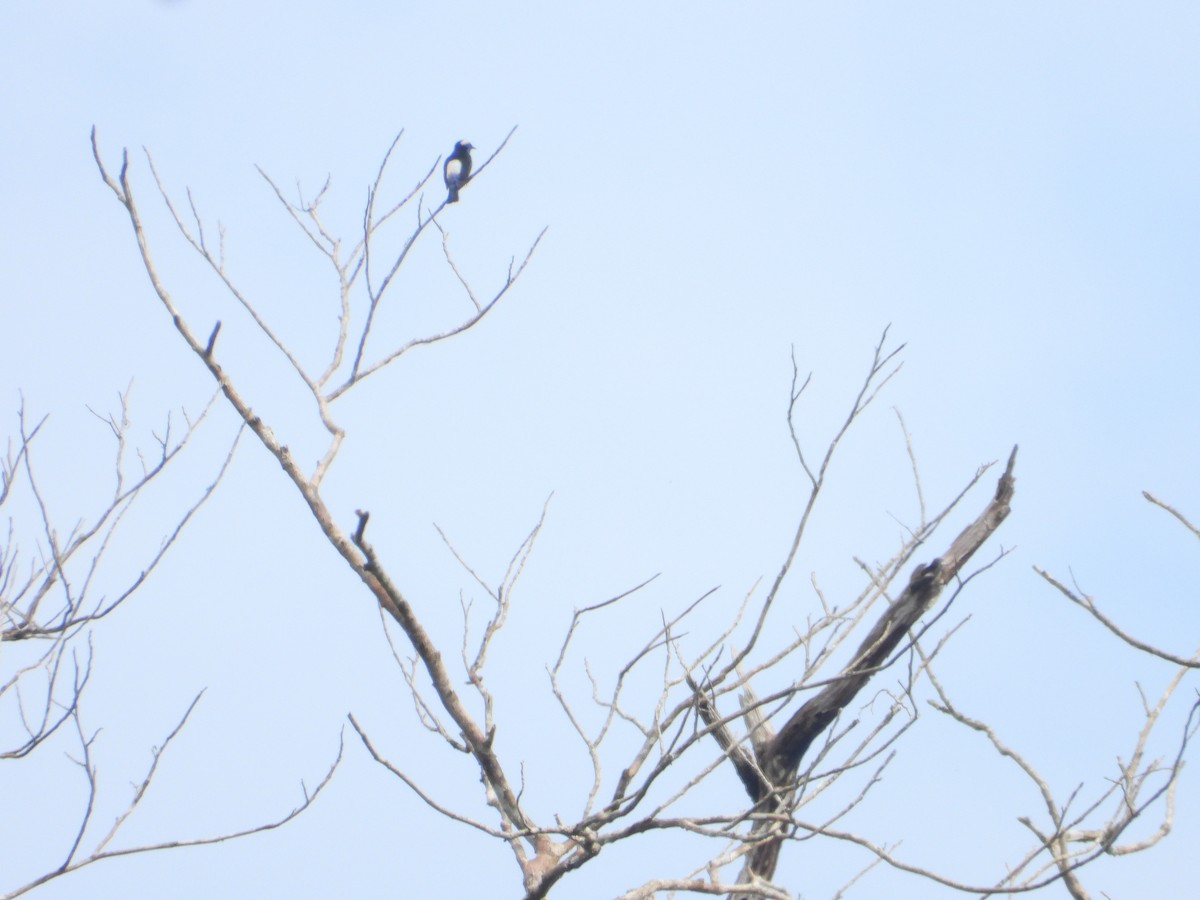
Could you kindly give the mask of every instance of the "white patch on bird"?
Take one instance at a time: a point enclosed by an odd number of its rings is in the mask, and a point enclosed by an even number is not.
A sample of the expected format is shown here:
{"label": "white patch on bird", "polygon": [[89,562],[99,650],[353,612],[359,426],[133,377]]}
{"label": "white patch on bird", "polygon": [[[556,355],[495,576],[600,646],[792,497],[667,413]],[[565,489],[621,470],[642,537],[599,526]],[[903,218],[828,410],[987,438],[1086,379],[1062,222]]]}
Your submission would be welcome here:
{"label": "white patch on bird", "polygon": [[452,159],[447,162],[445,168],[445,176],[448,181],[458,181],[461,176],[463,166],[461,161]]}

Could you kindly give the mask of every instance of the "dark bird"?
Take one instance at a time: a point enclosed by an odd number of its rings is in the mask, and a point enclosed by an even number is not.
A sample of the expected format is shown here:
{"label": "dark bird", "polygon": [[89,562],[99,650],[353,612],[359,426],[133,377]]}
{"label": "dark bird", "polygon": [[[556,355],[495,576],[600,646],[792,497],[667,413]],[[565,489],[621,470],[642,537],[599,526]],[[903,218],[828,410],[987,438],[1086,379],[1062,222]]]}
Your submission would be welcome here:
{"label": "dark bird", "polygon": [[444,164],[444,180],[449,193],[447,203],[453,203],[459,201],[459,189],[469,181],[472,164],[470,152],[474,148],[471,143],[460,141],[455,144],[453,152],[447,158]]}

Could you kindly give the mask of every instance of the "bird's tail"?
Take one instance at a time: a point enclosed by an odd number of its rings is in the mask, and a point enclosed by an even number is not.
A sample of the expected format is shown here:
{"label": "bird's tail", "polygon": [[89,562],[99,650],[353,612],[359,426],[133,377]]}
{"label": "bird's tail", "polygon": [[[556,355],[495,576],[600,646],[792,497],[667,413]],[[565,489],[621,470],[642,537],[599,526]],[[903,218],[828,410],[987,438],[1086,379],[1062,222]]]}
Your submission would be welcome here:
{"label": "bird's tail", "polygon": [[447,201],[449,203],[453,203],[458,202],[459,197],[458,194],[458,186],[455,186],[449,189],[449,195]]}

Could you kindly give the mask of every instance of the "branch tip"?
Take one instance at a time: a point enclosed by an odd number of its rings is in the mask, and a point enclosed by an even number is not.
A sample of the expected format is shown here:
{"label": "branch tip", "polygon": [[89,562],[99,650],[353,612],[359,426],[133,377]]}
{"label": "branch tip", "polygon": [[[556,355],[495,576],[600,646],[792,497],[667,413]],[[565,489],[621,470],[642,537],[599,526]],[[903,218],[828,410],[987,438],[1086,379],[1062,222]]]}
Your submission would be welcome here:
{"label": "branch tip", "polygon": [[222,325],[221,321],[217,320],[208,340],[204,353],[205,359],[211,359],[217,338]]}
{"label": "branch tip", "polygon": [[364,538],[365,528],[369,519],[370,515],[369,511],[359,509],[355,511],[359,519],[353,538],[354,543],[361,548]]}

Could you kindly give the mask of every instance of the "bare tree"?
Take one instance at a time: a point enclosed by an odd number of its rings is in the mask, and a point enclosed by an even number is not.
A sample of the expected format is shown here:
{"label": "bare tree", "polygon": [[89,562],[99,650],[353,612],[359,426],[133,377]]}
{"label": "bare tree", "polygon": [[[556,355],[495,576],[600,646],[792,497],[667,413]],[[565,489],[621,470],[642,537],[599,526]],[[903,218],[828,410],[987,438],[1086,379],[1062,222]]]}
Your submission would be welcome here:
{"label": "bare tree", "polygon": [[120,395],[120,413],[96,416],[113,438],[112,489],[100,507],[62,527],[43,486],[43,479],[56,479],[35,464],[37,440],[47,426],[46,418],[31,422],[23,400],[18,413],[17,437],[0,463],[0,506],[10,513],[7,537],[0,552],[0,644],[4,649],[0,674],[0,762],[18,767],[52,750],[64,753],[69,766],[78,770],[79,818],[64,828],[58,864],[22,882],[0,885],[0,896],[10,898],[102,860],[168,848],[198,845],[276,827],[306,809],[332,774],[333,769],[301,805],[278,820],[210,838],[171,839],[149,844],[120,842],[122,828],[139,807],[171,745],[184,728],[203,694],[201,690],[151,753],[142,778],[135,784],[127,804],[109,825],[98,823],[95,813],[102,772],[92,752],[100,730],[85,715],[85,697],[94,666],[92,628],[140,592],[187,525],[220,483],[238,446],[236,436],[212,480],[178,516],[174,525],[136,573],[125,577],[107,572],[107,559],[123,528],[134,516],[135,504],[152,490],[168,467],[183,453],[218,398],[215,394],[195,420],[184,414],[184,428],[177,434],[170,416],[152,454],[144,454],[132,442],[128,391]]}
{"label": "bare tree", "polygon": [[[506,296],[525,270],[543,235],[536,235],[489,290],[478,290],[460,273],[439,218],[446,201],[427,206],[424,197],[437,163],[396,199],[385,200],[385,178],[399,135],[385,155],[368,193],[360,232],[348,242],[326,227],[321,208],[329,183],[311,199],[290,196],[264,172],[263,178],[288,217],[300,228],[336,276],[335,323],[323,355],[311,358],[290,348],[224,262],[224,230],[215,244],[189,193],[186,207],[171,197],[147,153],[148,169],[182,239],[200,255],[247,324],[259,330],[301,384],[328,442],[311,467],[300,461],[221,360],[221,320],[189,321],[160,275],[133,186],[127,151],[115,172],[105,165],[93,131],[93,150],[101,176],[125,211],[154,294],[185,344],[209,373],[217,389],[298,491],[331,548],[355,574],[384,618],[384,627],[411,691],[419,723],[454,752],[472,757],[483,785],[480,809],[464,811],[445,804],[408,772],[353,714],[349,720],[368,752],[433,810],[510,847],[526,898],[545,898],[559,881],[592,862],[609,846],[662,833],[687,834],[706,850],[704,863],[678,875],[654,878],[622,895],[640,899],[669,892],[775,898],[791,896],[772,879],[784,844],[818,838],[858,845],[868,856],[863,870],[885,864],[958,890],[986,895],[1022,892],[1057,882],[1082,898],[1078,871],[1101,854],[1139,850],[1158,838],[1118,848],[1116,841],[1129,823],[1150,810],[1160,811],[1166,833],[1174,788],[1195,718],[1189,718],[1173,763],[1145,760],[1146,739],[1179,683],[1178,676],[1146,714],[1146,723],[1118,777],[1092,797],[1055,798],[1037,772],[990,727],[957,707],[935,673],[937,655],[956,630],[941,624],[946,612],[973,582],[1006,555],[999,549],[984,563],[973,562],[1004,521],[1016,494],[1016,447],[972,521],[950,538],[938,534],[990,471],[982,466],[960,492],[927,516],[917,462],[906,436],[922,513],[884,564],[861,563],[863,587],[848,603],[830,602],[814,581],[819,613],[784,637],[765,627],[794,566],[841,440],[867,412],[899,367],[900,352],[883,334],[840,428],[815,457],[806,447],[800,404],[809,385],[796,364],[786,416],[808,490],[788,553],[770,585],[750,591],[731,620],[694,649],[680,639],[683,626],[714,592],[696,598],[672,615],[606,680],[585,667],[592,696],[576,697],[565,685],[567,672],[578,672],[577,637],[601,616],[613,615],[648,582],[575,612],[548,672],[550,691],[575,733],[593,776],[580,790],[582,808],[538,821],[523,801],[525,773],[497,749],[496,703],[486,675],[490,648],[508,619],[515,591],[545,524],[545,511],[497,579],[482,574],[443,536],[465,571],[491,601],[482,626],[474,630],[465,604],[461,670],[435,641],[389,571],[388,550],[367,540],[370,510],[361,508],[353,522],[338,522],[322,489],[347,432],[336,403],[414,348],[442,343],[473,328]],[[1024,860],[971,884],[915,863],[839,823],[865,800],[917,719],[923,691],[932,691],[934,708],[987,740],[1036,784],[1045,800],[1044,821],[1025,820],[1034,838]],[[377,311],[397,293],[397,277],[415,245],[434,236],[463,293],[462,310],[428,333],[380,334]],[[733,769],[747,794],[700,816],[691,809],[711,775]],[[900,677],[883,711],[846,720],[863,688],[884,671]],[[404,238],[389,246],[381,227],[405,213],[413,224]],[[818,797],[839,797],[837,812],[807,819]],[[628,688],[648,672],[660,686],[654,697]],[[511,131],[470,179],[480,179],[509,142]],[[632,753],[620,750],[631,734],[636,746]]]}

